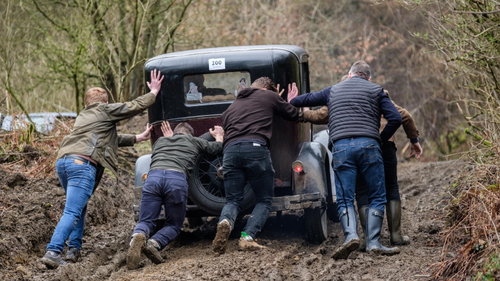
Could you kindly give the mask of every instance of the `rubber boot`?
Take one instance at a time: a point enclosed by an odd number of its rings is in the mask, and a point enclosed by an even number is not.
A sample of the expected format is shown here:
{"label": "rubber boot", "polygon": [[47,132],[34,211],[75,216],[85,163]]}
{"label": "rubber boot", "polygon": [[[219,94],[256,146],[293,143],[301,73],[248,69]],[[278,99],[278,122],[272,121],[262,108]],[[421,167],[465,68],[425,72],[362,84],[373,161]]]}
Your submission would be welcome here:
{"label": "rubber boot", "polygon": [[365,238],[366,242],[366,250],[368,253],[372,253],[384,255],[390,255],[399,254],[400,250],[396,247],[392,248],[383,246],[379,241],[383,220],[383,212],[376,209],[371,208],[367,208],[366,213],[366,234]]}
{"label": "rubber boot", "polygon": [[366,223],[366,211],[368,207],[367,205],[363,205],[359,207],[358,208],[359,219],[363,232],[363,236],[360,240],[360,245],[358,249],[358,250],[363,252],[366,251],[366,227],[365,229]]}
{"label": "rubber boot", "polygon": [[337,259],[347,259],[350,253],[358,249],[360,242],[359,237],[357,233],[357,223],[356,214],[354,208],[350,207],[344,210],[340,215],[340,222],[342,226],[344,233],[345,238],[344,242],[333,254],[332,258]]}
{"label": "rubber boot", "polygon": [[410,237],[401,235],[401,201],[397,200],[392,200],[387,203],[387,215],[388,225],[390,236],[390,241],[392,245],[406,245],[410,244]]}

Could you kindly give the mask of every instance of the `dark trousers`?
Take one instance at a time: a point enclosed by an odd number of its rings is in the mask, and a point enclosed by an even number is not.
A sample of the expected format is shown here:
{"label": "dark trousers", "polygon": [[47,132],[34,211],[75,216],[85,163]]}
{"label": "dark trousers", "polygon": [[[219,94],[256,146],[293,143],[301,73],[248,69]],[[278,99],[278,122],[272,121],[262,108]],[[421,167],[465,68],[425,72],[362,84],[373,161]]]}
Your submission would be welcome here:
{"label": "dark trousers", "polygon": [[[398,181],[397,174],[397,157],[396,153],[397,149],[394,142],[389,142],[384,143],[381,147],[382,151],[382,156],[384,164],[385,183],[386,193],[386,197],[387,201],[400,201],[400,197]],[[368,191],[365,182],[360,178],[356,190],[356,198],[358,206],[364,206],[368,205]]]}
{"label": "dark trousers", "polygon": [[[142,195],[139,220],[133,232],[136,233],[143,233],[148,237],[158,242],[161,248],[163,248],[176,238],[180,231],[186,214],[186,210],[188,186],[186,177],[183,173],[171,170],[150,170],[142,191]],[[153,232],[156,226],[155,222],[160,214],[162,205],[164,205],[166,221],[164,226],[154,234]]]}
{"label": "dark trousers", "polygon": [[272,204],[272,198],[274,194],[274,172],[269,151],[265,146],[261,146],[250,142],[245,142],[231,145],[224,150],[223,166],[224,174],[224,185],[227,202],[222,211],[219,220],[227,219],[233,225],[240,211],[240,205],[243,199],[245,186],[248,182],[256,195],[256,204],[249,219],[244,229],[247,234],[254,238],[257,233],[260,232],[268,217]]}

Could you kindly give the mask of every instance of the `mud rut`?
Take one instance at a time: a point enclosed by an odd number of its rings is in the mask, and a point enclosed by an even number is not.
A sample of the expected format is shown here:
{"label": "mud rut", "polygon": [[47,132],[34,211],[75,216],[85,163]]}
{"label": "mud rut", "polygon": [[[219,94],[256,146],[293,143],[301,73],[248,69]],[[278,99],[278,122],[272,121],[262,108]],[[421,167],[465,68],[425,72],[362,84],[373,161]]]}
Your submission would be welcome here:
{"label": "mud rut", "polygon": [[[215,219],[196,229],[186,228],[175,242],[162,252],[167,262],[156,266],[145,260],[140,270],[128,271],[125,266],[125,255],[131,230],[134,224],[130,208],[133,196],[129,188],[132,184],[131,177],[125,182],[118,183],[106,176],[90,202],[87,215],[87,226],[81,262],[63,266],[55,270],[48,270],[37,261],[43,253],[64,202],[64,198],[55,178],[28,180],[21,184],[0,170],[0,177],[5,179],[0,185],[1,189],[0,250],[0,279],[5,280],[428,280],[430,275],[430,265],[439,260],[441,245],[439,233],[443,226],[442,218],[445,212],[446,202],[449,198],[446,189],[463,167],[463,163],[450,161],[427,163],[414,162],[399,164],[399,174],[403,205],[403,224],[405,232],[412,240],[411,245],[402,247],[402,254],[390,257],[379,257],[360,252],[351,255],[348,260],[336,261],[330,258],[333,250],[341,241],[342,235],[338,223],[330,223],[330,238],[321,245],[313,245],[304,241],[300,213],[288,213],[279,217],[272,215],[258,239],[269,248],[260,252],[242,252],[237,250],[237,234],[230,240],[227,254],[215,257],[210,248],[215,229]],[[382,242],[388,244],[388,235],[384,231]]]}

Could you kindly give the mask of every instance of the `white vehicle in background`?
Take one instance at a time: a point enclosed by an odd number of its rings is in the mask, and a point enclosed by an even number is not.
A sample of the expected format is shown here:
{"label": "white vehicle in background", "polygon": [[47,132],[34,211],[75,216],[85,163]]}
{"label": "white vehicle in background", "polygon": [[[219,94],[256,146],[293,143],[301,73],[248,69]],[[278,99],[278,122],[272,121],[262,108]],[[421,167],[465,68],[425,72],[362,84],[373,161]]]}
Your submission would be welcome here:
{"label": "white vehicle in background", "polygon": [[[30,113],[29,116],[33,122],[35,126],[35,130],[40,133],[47,134],[51,132],[55,127],[58,122],[64,121],[70,119],[75,119],[78,115],[74,112],[45,112],[41,113]],[[6,115],[0,114],[1,130],[8,131],[21,130],[27,128],[28,124],[30,123],[29,120],[25,114],[13,115]]]}

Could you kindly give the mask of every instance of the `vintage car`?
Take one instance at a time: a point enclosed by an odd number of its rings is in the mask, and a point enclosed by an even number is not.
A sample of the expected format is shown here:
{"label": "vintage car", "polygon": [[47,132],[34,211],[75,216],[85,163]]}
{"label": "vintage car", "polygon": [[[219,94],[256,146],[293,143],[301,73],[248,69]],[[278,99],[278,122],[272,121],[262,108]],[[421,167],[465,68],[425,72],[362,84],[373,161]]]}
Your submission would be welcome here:
{"label": "vintage car", "polygon": [[[156,68],[165,76],[159,97],[149,110],[149,122],[154,125],[151,142],[154,142],[161,135],[160,122],[167,119],[173,127],[179,122],[187,122],[194,128],[196,136],[211,138],[206,132],[215,125],[221,125],[221,115],[235,99],[239,89],[249,86],[256,78],[268,76],[283,88],[290,83],[296,82],[301,94],[309,91],[308,54],[301,47],[289,45],[263,45],[261,46],[245,46],[202,49],[169,53],[149,59],[145,64],[145,77],[149,81],[151,71]],[[327,238],[327,208],[332,209],[335,201],[329,152],[327,148],[328,136],[324,130],[313,135],[313,129],[311,123],[291,122],[276,116],[273,126],[273,136],[270,143],[270,149],[275,175],[275,193],[272,211],[280,213],[289,210],[303,210],[305,233],[309,241],[319,243]],[[189,176],[189,198],[187,214],[188,219],[219,215],[225,203],[224,189],[221,169],[222,155],[215,157],[209,157],[202,155]],[[137,202],[134,206],[136,218],[139,210],[141,189],[149,169],[151,155],[143,155],[136,161],[135,190]],[[251,187],[246,186],[242,209],[248,211],[254,205]],[[281,96],[286,99],[287,91]]]}

